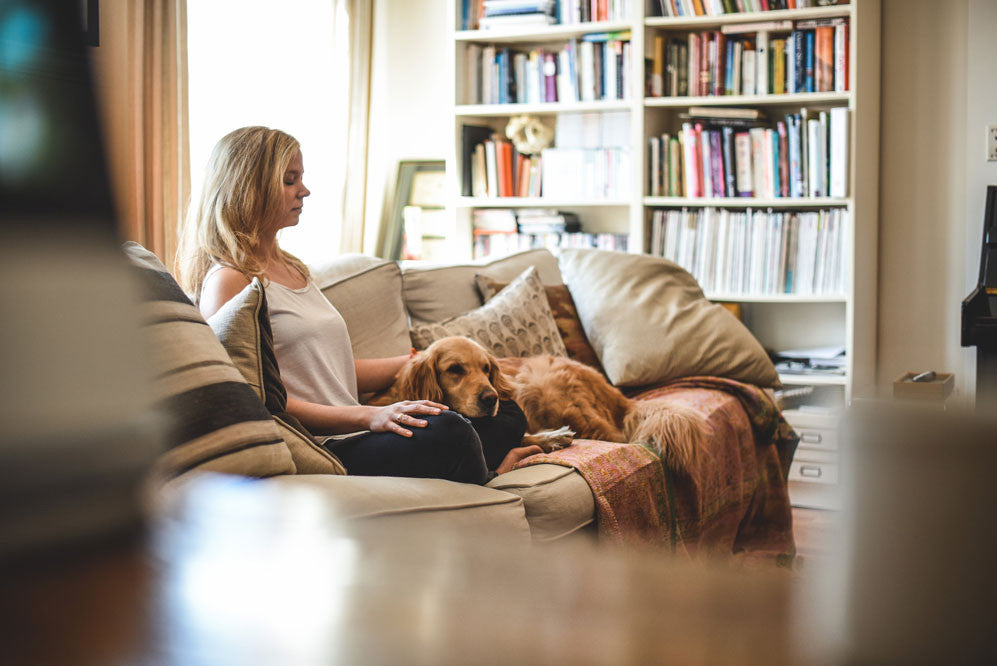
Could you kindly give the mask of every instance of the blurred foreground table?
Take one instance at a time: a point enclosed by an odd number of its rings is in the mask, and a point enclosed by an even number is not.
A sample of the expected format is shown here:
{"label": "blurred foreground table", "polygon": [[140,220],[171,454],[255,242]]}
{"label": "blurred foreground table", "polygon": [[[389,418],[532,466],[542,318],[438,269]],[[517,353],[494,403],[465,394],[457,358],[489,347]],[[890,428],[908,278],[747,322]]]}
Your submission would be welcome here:
{"label": "blurred foreground table", "polygon": [[662,551],[622,550],[584,541],[528,547],[499,543],[485,534],[409,533],[379,530],[376,520],[357,523],[337,520],[314,491],[217,477],[195,484],[163,505],[148,537],[141,543],[62,567],[59,574],[29,573],[8,585],[4,612],[17,611],[6,623],[5,653],[20,663],[228,664],[789,664],[789,577],[786,572],[671,561]]}

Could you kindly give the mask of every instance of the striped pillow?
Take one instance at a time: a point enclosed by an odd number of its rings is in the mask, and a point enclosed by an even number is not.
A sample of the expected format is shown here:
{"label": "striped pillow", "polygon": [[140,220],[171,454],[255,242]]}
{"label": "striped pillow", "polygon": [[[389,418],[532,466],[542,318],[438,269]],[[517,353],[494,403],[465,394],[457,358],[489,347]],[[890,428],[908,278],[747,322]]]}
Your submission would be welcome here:
{"label": "striped pillow", "polygon": [[215,314],[208,318],[208,323],[242,375],[271,413],[290,451],[298,474],[345,474],[346,470],[335,456],[322,447],[295,417],[286,411],[287,395],[279,373],[279,369],[273,346],[273,340],[264,288],[258,278],[253,278],[252,282],[222,306]]}
{"label": "striped pillow", "polygon": [[295,467],[289,450],[268,410],[232,363],[231,359],[199,312],[155,255],[136,243],[128,242],[122,247],[132,263],[142,298],[142,331],[149,346],[154,386],[159,409],[166,418],[166,451],[156,464],[168,478],[197,470],[261,477],[295,473]]}

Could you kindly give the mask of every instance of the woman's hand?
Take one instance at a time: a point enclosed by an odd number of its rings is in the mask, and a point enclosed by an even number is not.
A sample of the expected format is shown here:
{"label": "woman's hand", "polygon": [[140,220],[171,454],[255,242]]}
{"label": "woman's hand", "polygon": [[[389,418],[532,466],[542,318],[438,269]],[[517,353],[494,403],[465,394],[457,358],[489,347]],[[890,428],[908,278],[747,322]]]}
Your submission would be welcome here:
{"label": "woman's hand", "polygon": [[438,414],[443,410],[449,409],[444,405],[426,400],[418,400],[416,401],[404,401],[373,409],[368,429],[374,432],[393,432],[406,437],[411,437],[413,433],[405,427],[425,428],[428,422],[415,416],[419,414]]}

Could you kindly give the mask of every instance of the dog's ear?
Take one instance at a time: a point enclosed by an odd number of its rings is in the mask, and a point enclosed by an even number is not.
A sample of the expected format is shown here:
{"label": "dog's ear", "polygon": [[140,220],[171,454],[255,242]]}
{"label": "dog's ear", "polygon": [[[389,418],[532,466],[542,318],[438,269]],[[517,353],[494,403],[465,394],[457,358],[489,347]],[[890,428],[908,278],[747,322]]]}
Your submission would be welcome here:
{"label": "dog's ear", "polygon": [[500,399],[505,400],[510,400],[514,399],[514,386],[502,371],[496,358],[489,354],[489,379],[492,385],[496,390]]}
{"label": "dog's ear", "polygon": [[438,383],[434,358],[428,353],[424,351],[419,353],[404,365],[395,383],[395,393],[405,399],[415,399],[442,402],[444,397],[442,390]]}

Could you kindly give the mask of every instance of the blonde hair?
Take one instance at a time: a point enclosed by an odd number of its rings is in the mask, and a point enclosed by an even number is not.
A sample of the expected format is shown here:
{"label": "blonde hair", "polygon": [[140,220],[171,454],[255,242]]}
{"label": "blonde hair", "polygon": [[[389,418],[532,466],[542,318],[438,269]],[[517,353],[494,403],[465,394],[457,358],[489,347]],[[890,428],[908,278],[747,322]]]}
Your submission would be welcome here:
{"label": "blonde hair", "polygon": [[[199,301],[203,279],[213,264],[221,264],[235,269],[250,279],[257,277],[265,281],[263,267],[256,255],[264,231],[271,228],[279,217],[283,194],[283,179],[288,166],[300,147],[297,139],[282,131],[260,126],[240,128],[224,136],[214,147],[208,165],[199,203],[190,207],[182,229],[176,264],[176,272],[185,291],[192,294]],[[303,262],[283,250],[279,250],[284,259],[307,279],[309,272]]]}

